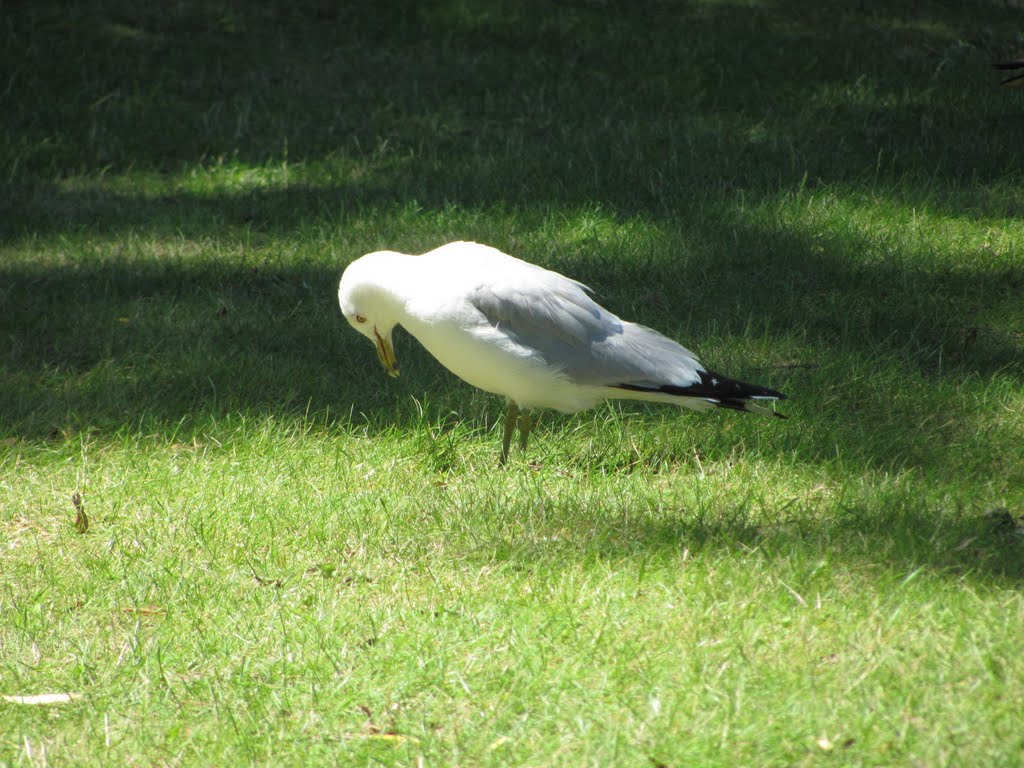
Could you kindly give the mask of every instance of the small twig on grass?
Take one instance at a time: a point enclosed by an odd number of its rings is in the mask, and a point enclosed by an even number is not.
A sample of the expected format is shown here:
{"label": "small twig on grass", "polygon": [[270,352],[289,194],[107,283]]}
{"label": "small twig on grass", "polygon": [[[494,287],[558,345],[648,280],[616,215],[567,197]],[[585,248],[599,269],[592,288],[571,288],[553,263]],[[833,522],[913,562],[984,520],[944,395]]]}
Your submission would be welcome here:
{"label": "small twig on grass", "polygon": [[80,492],[76,491],[71,495],[71,500],[76,512],[76,517],[74,523],[74,527],[78,533],[83,534],[87,532],[89,528],[89,521],[85,511]]}
{"label": "small twig on grass", "polygon": [[276,588],[283,586],[283,579],[279,578],[268,578],[259,575],[251,563],[247,562],[249,568],[255,581],[262,586],[272,586]]}

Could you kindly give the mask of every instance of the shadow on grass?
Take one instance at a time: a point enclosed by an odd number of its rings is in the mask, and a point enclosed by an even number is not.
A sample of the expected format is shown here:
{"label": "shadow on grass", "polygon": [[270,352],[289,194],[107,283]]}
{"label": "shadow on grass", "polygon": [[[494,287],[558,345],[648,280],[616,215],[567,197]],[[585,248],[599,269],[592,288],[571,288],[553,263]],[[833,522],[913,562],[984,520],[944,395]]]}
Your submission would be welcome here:
{"label": "shadow on grass", "polygon": [[[79,431],[113,434],[124,428],[169,433],[237,411],[299,417],[306,413],[331,414],[334,421],[407,426],[423,421],[409,403],[427,392],[436,416],[465,410],[469,389],[444,371],[409,336],[398,339],[404,374],[397,382],[386,379],[375,363],[371,347],[347,327],[336,306],[336,285],[346,255],[327,268],[322,254],[279,259],[272,248],[235,245],[215,261],[190,259],[187,240],[171,246],[152,234],[172,225],[154,213],[146,236],[115,241],[120,253],[102,253],[102,245],[75,246],[61,267],[22,265],[0,268],[4,294],[0,304],[8,325],[0,409],[5,432],[26,439],[45,439]],[[955,271],[883,261],[865,269],[851,251],[874,247],[843,236],[831,243],[779,229],[760,229],[727,216],[701,231],[709,246],[688,254],[677,264],[604,259],[581,277],[595,286],[613,288],[603,303],[626,316],[662,330],[697,350],[708,366],[786,390],[796,420],[778,429],[784,436],[766,448],[812,462],[841,453],[866,467],[947,473],[965,465],[953,429],[972,429],[959,388],[973,379],[979,386],[992,377],[1023,380],[1021,338],[973,322],[972,312],[1015,308],[1022,274],[985,270]],[[766,338],[767,359],[722,361],[716,345],[732,346],[751,335]],[[231,212],[239,201],[181,201],[173,205]],[[956,413],[961,424],[923,426],[939,413]],[[238,240],[260,238],[233,224]],[[654,305],[643,298],[655,290],[659,296]],[[684,307],[691,321],[681,321],[677,308]],[[663,418],[663,410],[647,409],[653,419]],[[976,445],[976,458],[989,454]]]}
{"label": "shadow on grass", "polygon": [[[508,210],[534,223],[596,205],[621,218],[639,217],[667,234],[669,244],[702,243],[677,261],[586,260],[606,248],[598,242],[574,246],[580,265],[549,262],[604,290],[609,307],[688,342],[762,332],[787,349],[759,379],[788,391],[796,408],[819,414],[805,446],[783,445],[811,461],[840,449],[871,466],[949,470],[956,447],[922,449],[937,436],[889,429],[889,441],[865,442],[862,430],[825,425],[820,393],[828,387],[902,365],[920,386],[946,386],[930,404],[954,410],[957,383],[973,376],[1022,378],[1021,338],[974,316],[981,310],[1010,316],[1022,285],[1020,268],[957,270],[860,257],[879,245],[854,234],[815,236],[745,219],[739,211],[795,189],[842,185],[944,215],[997,220],[1019,211],[1019,131],[1014,96],[995,87],[988,61],[1010,52],[1016,15],[1002,3],[865,2],[837,14],[816,3],[560,3],[554,12],[544,3],[177,3],[172,10],[108,0],[75,5],[47,2],[17,5],[3,30],[5,167],[0,213],[0,239],[11,248],[69,249],[61,265],[0,264],[0,306],[6,323],[0,422],[7,433],[36,440],[76,429],[112,432],[138,424],[162,433],[229,412],[368,414],[371,422],[412,423],[409,396],[432,391],[438,413],[460,408],[466,394],[409,342],[402,346],[406,375],[399,383],[383,380],[365,343],[345,328],[333,301],[339,272],[355,252],[280,254],[274,249],[380,241],[371,230],[403,206],[420,205],[428,218],[451,206],[495,219]],[[904,417],[884,387],[856,387],[858,413]],[[453,224],[409,221],[410,238],[441,242]],[[829,360],[790,357],[802,342],[828,352]],[[216,259],[187,258],[197,240],[213,241]],[[662,310],[641,299],[657,289]],[[309,238],[318,226],[339,237]],[[679,306],[698,324],[681,325]],[[363,232],[341,237],[362,220]],[[715,349],[700,353],[714,367]]]}
{"label": "shadow on grass", "polygon": [[[981,512],[940,506],[898,490],[888,495],[883,491],[876,500],[842,503],[823,520],[813,510],[796,503],[772,512],[775,523],[755,519],[748,504],[697,503],[662,509],[636,508],[625,502],[587,500],[584,511],[575,499],[555,499],[507,514],[500,508],[493,511],[493,530],[475,531],[477,557],[529,567],[534,561],[605,560],[612,561],[663,558],[685,569],[703,557],[728,552],[749,560],[751,569],[762,563],[788,562],[791,571],[811,583],[821,567],[835,561],[871,572],[872,578],[885,577],[897,582],[910,581],[920,573],[1019,587],[1024,579],[1024,521],[1001,507]],[[770,566],[765,572],[778,573],[779,569]],[[813,585],[794,583],[802,589]]]}
{"label": "shadow on grass", "polygon": [[472,205],[600,202],[625,213],[665,214],[689,205],[695,191],[745,189],[757,194],[801,181],[926,178],[940,201],[967,211],[1020,204],[1013,195],[947,196],[947,189],[1003,181],[1018,149],[1020,103],[996,87],[989,62],[1012,51],[1016,14],[1002,3],[865,2],[837,13],[816,3],[559,3],[446,2],[284,3],[182,3],[158,9],[122,0],[97,0],[72,6],[46,2],[17,5],[2,33],[7,85],[5,117],[8,198],[5,232],[63,230],[67,212],[87,226],[115,226],[123,211],[104,221],[104,202],[76,216],[76,202],[45,186],[50,179],[141,172],[180,174],[227,162],[243,168],[293,165],[296,173],[357,180],[388,173],[375,192],[393,200]]}

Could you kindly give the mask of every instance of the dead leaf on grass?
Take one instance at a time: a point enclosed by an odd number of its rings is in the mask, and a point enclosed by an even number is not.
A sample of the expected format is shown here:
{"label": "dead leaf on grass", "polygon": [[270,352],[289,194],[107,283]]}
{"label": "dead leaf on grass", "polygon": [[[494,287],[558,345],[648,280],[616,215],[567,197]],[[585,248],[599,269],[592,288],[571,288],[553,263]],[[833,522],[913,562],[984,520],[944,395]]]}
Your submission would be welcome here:
{"label": "dead leaf on grass", "polygon": [[126,607],[122,609],[122,613],[146,616],[162,615],[166,613],[165,609],[152,605],[146,605],[148,606],[130,607]]}
{"label": "dead leaf on grass", "polygon": [[824,736],[817,739],[816,742],[817,746],[824,752],[831,752],[837,748],[848,749],[854,744],[856,740],[850,736],[837,744],[826,736]]}

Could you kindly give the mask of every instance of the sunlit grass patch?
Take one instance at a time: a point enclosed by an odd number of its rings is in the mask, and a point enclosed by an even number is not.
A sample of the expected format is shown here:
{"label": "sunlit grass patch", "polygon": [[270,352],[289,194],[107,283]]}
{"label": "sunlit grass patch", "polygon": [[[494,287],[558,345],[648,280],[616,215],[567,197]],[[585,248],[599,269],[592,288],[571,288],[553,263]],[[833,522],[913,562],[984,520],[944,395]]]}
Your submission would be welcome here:
{"label": "sunlit grass patch", "polygon": [[[990,61],[1019,54],[1012,7],[866,2],[837,11],[812,3],[558,4],[305,4],[155,8],[104,0],[67,8],[35,2],[10,9],[0,34],[0,529],[0,765],[218,764],[331,765],[1016,765],[1020,752],[1024,441],[1019,90],[999,89]],[[710,367],[786,391],[785,421],[618,402],[576,415],[541,414],[528,451],[498,468],[502,402],[453,378],[406,334],[396,335],[403,376],[390,380],[336,309],[337,278],[351,259],[382,247],[417,253],[458,238],[485,242],[589,284],[607,308],[680,339]]]}

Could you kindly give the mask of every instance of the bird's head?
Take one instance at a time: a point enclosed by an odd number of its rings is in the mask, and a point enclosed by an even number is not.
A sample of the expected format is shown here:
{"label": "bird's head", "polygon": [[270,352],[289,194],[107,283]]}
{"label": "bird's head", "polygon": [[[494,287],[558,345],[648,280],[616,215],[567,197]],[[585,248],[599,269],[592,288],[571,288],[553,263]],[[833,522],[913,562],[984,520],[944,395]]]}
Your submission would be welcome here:
{"label": "bird's head", "polygon": [[342,313],[351,326],[374,343],[379,361],[391,377],[399,376],[398,363],[392,341],[392,331],[398,320],[399,304],[393,292],[387,289],[384,284],[393,268],[393,257],[402,255],[392,252],[384,251],[368,254],[352,262],[345,270],[340,281],[338,295],[339,303]]}

